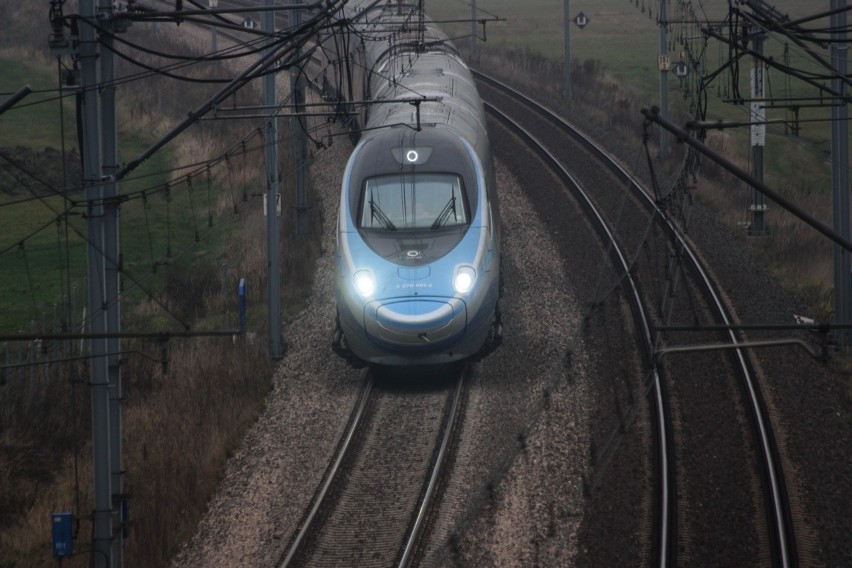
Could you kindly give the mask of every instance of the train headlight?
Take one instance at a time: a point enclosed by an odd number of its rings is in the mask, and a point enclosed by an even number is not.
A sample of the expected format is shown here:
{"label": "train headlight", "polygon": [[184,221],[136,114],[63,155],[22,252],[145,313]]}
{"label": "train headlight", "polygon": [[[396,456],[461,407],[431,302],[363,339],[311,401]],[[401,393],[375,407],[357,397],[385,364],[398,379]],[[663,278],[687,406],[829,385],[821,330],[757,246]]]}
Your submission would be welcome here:
{"label": "train headlight", "polygon": [[366,298],[372,296],[376,290],[376,282],[372,273],[367,270],[359,270],[353,275],[353,279],[356,289],[360,295]]}
{"label": "train headlight", "polygon": [[469,292],[472,288],[476,277],[476,272],[471,266],[462,266],[457,269],[453,281],[453,286],[456,292],[462,294]]}

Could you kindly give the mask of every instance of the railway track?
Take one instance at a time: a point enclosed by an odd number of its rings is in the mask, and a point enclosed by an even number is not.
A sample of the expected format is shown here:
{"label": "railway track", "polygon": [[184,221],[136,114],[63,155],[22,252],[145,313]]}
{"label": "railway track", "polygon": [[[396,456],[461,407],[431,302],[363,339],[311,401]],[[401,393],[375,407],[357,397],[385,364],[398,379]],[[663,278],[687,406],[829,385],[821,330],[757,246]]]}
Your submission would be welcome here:
{"label": "railway track", "polygon": [[[633,178],[590,140],[554,114],[528,98],[479,73],[484,98],[495,97],[496,105],[511,108],[500,120],[526,123],[527,133],[511,126],[530,146],[547,141],[552,150],[542,152],[567,186],[572,186],[576,199],[586,208],[623,279],[620,284],[630,302],[648,373],[653,413],[657,482],[655,525],[653,529],[653,563],[662,566],[680,564],[683,556],[721,561],[720,557],[707,556],[709,549],[724,549],[722,531],[739,531],[757,543],[752,551],[740,543],[733,547],[745,563],[769,561],[776,566],[797,566],[793,521],[769,416],[745,349],[736,348],[727,355],[690,356],[704,367],[718,370],[715,375],[736,378],[709,394],[721,404],[709,406],[702,417],[695,417],[697,408],[708,399],[706,391],[684,389],[684,378],[707,384],[712,378],[698,376],[682,356],[666,355],[665,374],[658,363],[664,347],[655,327],[675,318],[690,316],[707,324],[730,326],[734,320],[700,260],[673,223]],[[725,453],[724,443],[709,451],[700,438],[716,420],[734,426],[719,439],[734,440],[742,455],[733,464],[735,482],[715,473],[701,480],[708,485],[724,483],[739,487],[717,501],[762,513],[760,520],[738,518],[734,525],[724,527],[722,506],[714,513],[695,512],[695,502],[716,501],[719,493],[695,487],[702,460],[691,456]],[[637,262],[637,252],[647,245],[649,231],[657,231],[667,239],[667,257],[673,262]],[[706,301],[699,309],[666,292],[656,305],[649,290],[664,289],[693,290]],[[742,340],[733,329],[721,334],[708,332],[697,337],[707,343],[727,343],[734,347]],[[578,155],[599,172],[574,177],[558,164],[576,162]],[[292,560],[282,559],[282,564],[304,561],[306,545],[292,547]],[[747,422],[751,430],[744,444],[737,426],[740,421]],[[707,528],[715,537],[699,544],[696,536]],[[738,401],[722,401],[736,391]],[[307,534],[298,540],[314,542],[316,538]],[[707,521],[694,521],[703,514]],[[741,489],[759,485],[758,490]]]}
{"label": "railway track", "polygon": [[[700,340],[732,346],[728,354],[698,355],[665,361],[665,374],[660,361],[662,338],[653,330],[665,318],[692,318],[707,324],[730,326],[734,319],[695,251],[648,193],[602,149],[553,112],[495,79],[476,73],[488,110],[537,154],[552,169],[587,212],[622,277],[623,294],[630,303],[649,378],[650,405],[653,410],[657,487],[651,545],[653,565],[664,566],[694,563],[768,564],[779,566],[798,565],[792,519],[774,437],[761,391],[740,337],[732,329],[721,334],[703,333]],[[643,260],[638,251],[648,247],[648,236],[657,233],[667,241],[665,259]],[[737,471],[724,472],[707,458],[730,453],[729,444],[742,452],[731,462]],[[732,517],[722,509],[735,506],[740,513]],[[572,176],[563,164],[583,173]],[[694,304],[696,294],[704,300],[700,307]],[[732,425],[747,422],[748,431]],[[654,300],[654,290],[667,290]],[[717,405],[706,405],[702,402],[724,400]],[[743,491],[741,484],[760,488]],[[731,538],[730,531],[744,532]],[[685,302],[683,292],[692,293]],[[758,543],[750,548],[748,539]],[[721,507],[712,506],[717,498]],[[724,427],[712,426],[723,421]],[[680,297],[671,290],[681,290]]]}
{"label": "railway track", "polygon": [[361,394],[351,416],[347,430],[308,511],[277,565],[281,567],[309,565],[407,566],[416,561],[421,547],[427,537],[429,517],[439,494],[440,481],[453,450],[453,439],[462,416],[470,365],[460,370],[453,367],[453,376],[437,379],[431,376],[428,386],[413,385],[397,376],[383,381],[373,370],[365,370]]}

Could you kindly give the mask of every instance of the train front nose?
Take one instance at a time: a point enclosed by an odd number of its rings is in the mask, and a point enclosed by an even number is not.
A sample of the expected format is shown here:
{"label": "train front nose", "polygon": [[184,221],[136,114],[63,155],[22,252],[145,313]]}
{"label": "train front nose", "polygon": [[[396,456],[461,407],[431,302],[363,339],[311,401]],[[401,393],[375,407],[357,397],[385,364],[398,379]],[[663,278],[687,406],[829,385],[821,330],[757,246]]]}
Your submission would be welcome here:
{"label": "train front nose", "polygon": [[465,330],[467,317],[464,302],[455,298],[418,298],[370,302],[365,308],[365,328],[370,338],[377,343],[399,347],[420,348],[438,347],[461,335]]}

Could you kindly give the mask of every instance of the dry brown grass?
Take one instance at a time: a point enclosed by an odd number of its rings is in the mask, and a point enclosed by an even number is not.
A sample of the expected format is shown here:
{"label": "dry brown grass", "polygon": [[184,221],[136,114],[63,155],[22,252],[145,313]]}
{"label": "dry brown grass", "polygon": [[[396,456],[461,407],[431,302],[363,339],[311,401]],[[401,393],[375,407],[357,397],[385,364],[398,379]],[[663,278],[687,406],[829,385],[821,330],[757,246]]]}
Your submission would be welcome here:
{"label": "dry brown grass", "polygon": [[[786,286],[805,295],[816,310],[815,316],[830,319],[833,299],[833,255],[831,243],[791,213],[767,200],[768,207],[767,220],[770,236],[749,239],[749,243],[779,275]],[[732,231],[745,232],[749,217],[748,207],[752,202],[751,190],[748,185],[706,159],[696,196],[711,207]],[[832,202],[830,194],[813,191],[793,180],[775,189],[805,212],[826,225],[831,225]],[[741,169],[748,172],[749,166],[743,158],[732,157],[727,133],[709,132],[707,138],[708,145],[726,156]]]}
{"label": "dry brown grass", "polygon": [[133,537],[127,542],[127,554],[141,565],[164,565],[180,543],[190,536],[218,482],[224,461],[237,445],[245,428],[252,423],[262,407],[262,402],[269,385],[270,365],[264,342],[259,341],[252,345],[225,339],[202,343],[195,341],[175,345],[171,353],[168,376],[162,374],[158,369],[141,369],[141,381],[150,383],[150,394],[142,401],[128,403],[125,416],[127,424],[125,455],[128,463],[127,485],[132,496]]}
{"label": "dry brown grass", "polygon": [[[135,566],[157,566],[165,564],[176,548],[192,531],[218,481],[224,461],[238,444],[242,433],[260,412],[269,383],[270,365],[263,342],[248,343],[226,339],[171,342],[167,375],[158,364],[139,358],[129,358],[124,373],[127,400],[124,415],[124,462],[127,472],[126,487],[131,496],[132,537],[125,544],[126,553]],[[57,510],[74,510],[75,488],[73,470],[73,454],[56,447],[49,467],[32,452],[49,451],[46,447],[19,446],[17,452],[10,452],[7,445],[0,454],[0,463],[8,473],[28,467],[28,476],[5,476],[0,488],[6,494],[10,489],[27,493],[26,512],[0,533],[1,565],[42,566],[50,563],[50,514]],[[85,510],[91,503],[91,454],[86,423],[76,434],[83,434],[79,459],[81,504]],[[90,522],[83,516],[76,548],[82,549],[91,532]],[[81,414],[88,414],[88,394],[85,388],[80,388]],[[83,554],[67,565],[82,566],[88,565],[88,555]]]}

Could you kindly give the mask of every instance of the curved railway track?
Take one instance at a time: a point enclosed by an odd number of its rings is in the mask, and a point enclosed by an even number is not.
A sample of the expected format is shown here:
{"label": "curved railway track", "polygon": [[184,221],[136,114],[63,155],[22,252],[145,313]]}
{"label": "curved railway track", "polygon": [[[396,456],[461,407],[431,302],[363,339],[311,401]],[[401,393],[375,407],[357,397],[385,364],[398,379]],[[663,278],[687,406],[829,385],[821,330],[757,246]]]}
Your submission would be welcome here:
{"label": "curved railway track", "polygon": [[[647,290],[660,285],[655,281],[643,291],[644,276],[653,282],[656,272],[668,272],[668,280],[662,286],[697,289],[705,301],[699,316],[709,323],[728,327],[735,322],[697,254],[675,225],[634,178],[592,141],[556,114],[502,83],[476,72],[484,98],[499,101],[489,106],[489,110],[533,148],[547,141],[551,149],[536,150],[572,192],[592,220],[601,240],[605,242],[617,271],[623,274],[621,285],[632,309],[636,335],[641,341],[643,359],[649,372],[650,403],[655,419],[654,432],[657,481],[657,491],[653,540],[653,563],[662,566],[679,564],[679,551],[690,548],[678,537],[683,531],[684,506],[676,498],[694,492],[675,486],[684,482],[684,474],[678,472],[677,463],[686,461],[683,454],[692,451],[678,424],[687,413],[671,408],[678,405],[688,406],[691,395],[683,394],[674,378],[682,375],[683,362],[666,366],[667,373],[661,373],[662,337],[654,330],[661,315],[682,313],[672,298],[669,305],[650,306]],[[763,509],[763,519],[753,522],[759,532],[759,550],[747,558],[762,560],[768,555],[773,566],[798,566],[792,516],[773,432],[761,391],[745,349],[736,346],[743,341],[735,330],[729,329],[720,336],[705,334],[706,341],[726,342],[731,348],[732,357],[722,363],[711,363],[730,369],[736,380],[741,397],[740,406],[751,430],[751,449],[757,462],[754,469],[759,479],[755,508]],[[343,448],[327,477],[322,496],[318,494],[311,512],[280,565],[304,562],[307,548],[316,550],[315,518],[324,518],[325,494],[337,492],[337,471],[348,459]],[[644,244],[650,225],[666,236],[671,254],[678,262],[667,267],[644,267],[631,258],[629,251],[639,250]],[[580,154],[608,176],[610,184],[578,179],[561,165],[577,159],[574,154]],[[413,520],[410,541],[396,557],[403,564],[409,561],[422,520]],[[587,191],[582,188],[603,185],[627,189],[628,200],[617,192]],[[437,478],[434,474],[422,493],[429,496]],[[354,421],[347,439],[355,438],[360,419]],[[679,392],[680,403],[669,400],[669,390]],[[512,110],[504,113],[497,111],[495,104]],[[632,216],[633,222],[623,221]]]}
{"label": "curved railway track", "polygon": [[424,541],[428,536],[426,528],[439,492],[439,484],[453,447],[453,441],[462,413],[470,369],[469,365],[438,387],[394,386],[402,378],[394,377],[375,388],[375,371],[365,370],[361,394],[349,420],[349,424],[309,509],[277,565],[281,567],[308,565],[408,566],[417,559]]}
{"label": "curved railway track", "polygon": [[[675,470],[675,448],[682,453],[677,459],[685,461],[684,453],[701,450],[670,442],[680,437],[685,438],[673,421],[666,385],[658,373],[661,337],[654,330],[651,315],[664,313],[663,306],[651,308],[634,275],[653,277],[654,268],[644,269],[628,260],[624,250],[637,250],[648,231],[635,230],[653,223],[668,238],[671,249],[686,273],[682,287],[696,287],[705,300],[701,318],[711,317],[714,324],[731,325],[733,318],[696,252],[637,181],[592,141],[556,114],[503,83],[481,73],[475,73],[484,99],[491,102],[487,109],[517,135],[555,171],[588,213],[623,277],[622,286],[633,310],[636,333],[644,347],[644,358],[652,378],[651,404],[655,415],[656,471],[658,476],[653,549],[653,563],[660,566],[678,565],[678,551],[690,545],[677,542],[684,512],[675,497],[688,492],[673,485],[684,480]],[[755,526],[764,528],[760,548],[769,547],[772,566],[797,566],[797,561],[791,514],[774,437],[758,384],[744,348],[735,347],[742,341],[735,331],[727,330],[721,339],[733,347],[733,359],[729,363],[737,378],[744,411],[748,418],[761,486],[764,518],[755,521]],[[588,191],[561,164],[576,163],[578,153],[585,160],[591,160],[616,183],[602,184],[627,189],[631,199],[601,191]],[[764,559],[767,551],[759,549],[751,558]],[[672,385],[678,396],[690,401],[680,387]],[[623,222],[627,217],[640,218],[639,224]],[[718,530],[736,530],[732,525]],[[673,305],[673,314],[681,313]],[[510,110],[499,112],[497,106]]]}

